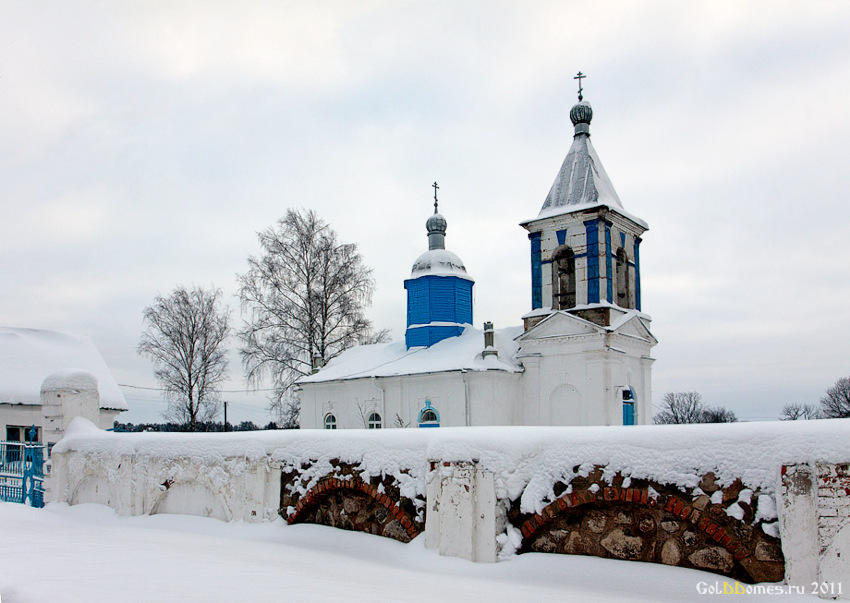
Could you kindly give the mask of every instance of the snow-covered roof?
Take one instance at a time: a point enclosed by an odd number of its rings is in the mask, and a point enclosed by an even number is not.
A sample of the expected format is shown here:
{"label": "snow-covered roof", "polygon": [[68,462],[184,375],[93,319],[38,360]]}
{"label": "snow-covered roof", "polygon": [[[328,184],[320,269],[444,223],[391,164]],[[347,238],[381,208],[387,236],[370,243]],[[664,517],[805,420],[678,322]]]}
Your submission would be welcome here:
{"label": "snow-covered roof", "polygon": [[454,253],[445,249],[432,249],[419,256],[413,265],[411,273],[411,278],[416,278],[427,275],[446,276],[456,276],[468,280],[473,280],[466,270],[460,258]]}
{"label": "snow-covered roof", "polygon": [[576,134],[568,153],[541,209],[541,215],[549,210],[561,208],[570,212],[574,206],[593,204],[603,204],[612,207],[623,208],[622,204],[593,147],[588,134]]}
{"label": "snow-covered roof", "polygon": [[320,371],[299,380],[301,384],[373,377],[386,377],[402,375],[461,370],[483,371],[488,370],[498,370],[517,373],[523,369],[515,358],[519,344],[513,340],[523,332],[522,326],[496,330],[494,340],[498,356],[481,357],[484,346],[483,331],[466,324],[464,331],[460,336],[447,338],[429,347],[417,347],[407,350],[403,341],[384,344],[364,345],[351,348],[332,360]]}
{"label": "snow-covered roof", "polygon": [[0,403],[35,405],[40,404],[40,392],[43,384],[48,377],[60,377],[78,371],[90,373],[97,379],[101,408],[128,410],[126,400],[111,372],[91,338],[48,330],[0,327]]}
{"label": "snow-covered roof", "polygon": [[[589,125],[592,118],[592,110],[588,101],[581,101],[571,109],[571,118],[575,127],[575,135],[571,146],[540,211],[536,219],[544,218],[599,207],[606,207],[628,218],[646,228],[647,224],[642,220],[624,211],[623,206],[590,140]],[[529,220],[522,223],[524,225],[533,220]]]}

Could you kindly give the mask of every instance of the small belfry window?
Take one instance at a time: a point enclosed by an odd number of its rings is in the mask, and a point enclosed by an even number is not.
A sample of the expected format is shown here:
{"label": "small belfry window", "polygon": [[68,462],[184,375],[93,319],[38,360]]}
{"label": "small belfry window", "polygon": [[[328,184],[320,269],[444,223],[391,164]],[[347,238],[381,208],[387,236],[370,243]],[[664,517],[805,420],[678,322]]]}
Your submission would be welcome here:
{"label": "small belfry window", "polygon": [[336,418],[333,413],[328,413],[324,419],[324,429],[337,429],[337,422]]}
{"label": "small belfry window", "polygon": [[369,415],[368,420],[368,425],[367,425],[369,429],[378,429],[382,428],[382,419],[379,413],[374,412]]}
{"label": "small belfry window", "polygon": [[430,400],[426,400],[425,406],[420,411],[418,417],[418,426],[421,428],[431,428],[440,426],[440,419],[439,414],[436,409],[432,407]]}
{"label": "small belfry window", "polygon": [[555,250],[552,259],[552,291],[553,297],[552,308],[563,310],[576,306],[576,289],[575,256],[573,250],[566,246],[562,246]]}
{"label": "small belfry window", "polygon": [[616,286],[617,296],[615,302],[622,308],[627,308],[631,307],[630,294],[630,286],[628,258],[624,249],[620,247],[616,254]]}

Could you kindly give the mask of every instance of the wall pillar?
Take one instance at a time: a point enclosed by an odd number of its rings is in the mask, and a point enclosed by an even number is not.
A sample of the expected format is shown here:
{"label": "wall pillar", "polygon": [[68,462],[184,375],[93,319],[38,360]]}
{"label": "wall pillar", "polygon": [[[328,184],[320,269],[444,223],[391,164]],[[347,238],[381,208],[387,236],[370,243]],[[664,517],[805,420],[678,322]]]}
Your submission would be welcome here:
{"label": "wall pillar", "polygon": [[496,499],[493,473],[481,469],[477,462],[461,461],[448,462],[432,461],[426,489],[427,505],[425,535],[427,548],[438,549],[441,555],[457,557],[480,562],[496,562]]}
{"label": "wall pillar", "polygon": [[813,592],[813,585],[818,584],[816,594],[825,599],[850,599],[850,504],[850,464],[819,464],[815,466],[807,465],[782,466],[780,490],[780,524],[782,547],[786,565],[785,576],[787,584],[804,587],[808,593]]}

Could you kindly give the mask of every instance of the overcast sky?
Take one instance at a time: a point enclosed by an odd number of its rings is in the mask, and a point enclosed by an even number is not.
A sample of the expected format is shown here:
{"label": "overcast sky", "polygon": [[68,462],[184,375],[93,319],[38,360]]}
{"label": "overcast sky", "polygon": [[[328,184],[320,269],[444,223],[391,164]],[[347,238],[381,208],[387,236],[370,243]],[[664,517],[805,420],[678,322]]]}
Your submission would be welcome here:
{"label": "overcast sky", "polygon": [[[0,198],[2,208],[0,324],[91,334],[120,383],[155,388],[150,363],[136,354],[144,307],[179,284],[220,287],[239,318],[235,278],[259,250],[255,233],[272,225],[290,207],[314,208],[348,242],[357,243],[377,282],[371,320],[401,338],[405,324],[404,278],[427,244],[424,222],[433,210],[431,182],[440,182],[441,213],[448,219],[447,248],[459,254],[475,280],[475,321],[511,327],[531,308],[529,242],[519,222],[537,216],[573,138],[568,112],[576,99],[574,73],[584,71],[585,98],[593,105],[592,141],[627,211],[649,222],[641,249],[643,308],[660,343],[654,350],[653,389],[656,404],[667,391],[696,390],[746,419],[773,419],[787,402],[813,403],[840,377],[850,375],[850,246],[846,243],[850,218],[850,3],[842,2],[320,2],[34,2],[7,0],[0,5]],[[232,389],[244,387],[239,358],[231,355]],[[131,407],[156,393],[124,389]]]}

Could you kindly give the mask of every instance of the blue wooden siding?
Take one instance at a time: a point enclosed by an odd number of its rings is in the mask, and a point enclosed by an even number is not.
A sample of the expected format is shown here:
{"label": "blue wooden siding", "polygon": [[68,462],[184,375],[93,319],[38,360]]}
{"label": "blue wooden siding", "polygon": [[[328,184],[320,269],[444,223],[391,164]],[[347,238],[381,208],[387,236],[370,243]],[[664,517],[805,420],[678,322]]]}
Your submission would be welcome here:
{"label": "blue wooden siding", "polygon": [[556,231],[556,235],[559,247],[560,246],[565,245],[566,241],[566,233],[567,233],[566,229],[564,229]]}
{"label": "blue wooden siding", "polygon": [[532,300],[532,309],[537,309],[542,307],[542,276],[541,253],[541,232],[529,233],[529,238],[531,242],[531,278]]}
{"label": "blue wooden siding", "polygon": [[606,259],[606,277],[607,289],[606,287],[607,300],[609,303],[613,303],[613,288],[612,267],[613,261],[611,235],[611,224],[607,222],[604,223],[605,229]]}
{"label": "blue wooden siding", "polygon": [[[599,274],[599,249],[598,218],[584,222],[586,230],[587,262],[587,299],[585,303],[599,303],[600,299]],[[581,304],[581,300],[576,301]]]}
{"label": "blue wooden siding", "polygon": [[635,278],[635,307],[639,312],[641,309],[641,290],[640,277],[639,254],[639,246],[642,240],[638,237],[635,237],[634,246],[634,256]]}
{"label": "blue wooden siding", "polygon": [[[407,347],[422,346],[429,346],[445,338],[459,335],[463,332],[461,327],[452,325],[430,325],[435,322],[444,323],[471,324],[473,319],[472,304],[472,294],[473,282],[459,277],[428,275],[405,281],[404,285],[408,295],[407,330],[405,336]],[[411,325],[429,325],[411,329]]]}

